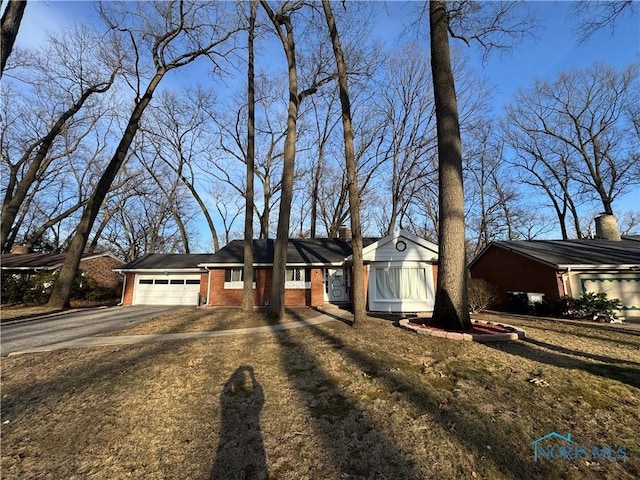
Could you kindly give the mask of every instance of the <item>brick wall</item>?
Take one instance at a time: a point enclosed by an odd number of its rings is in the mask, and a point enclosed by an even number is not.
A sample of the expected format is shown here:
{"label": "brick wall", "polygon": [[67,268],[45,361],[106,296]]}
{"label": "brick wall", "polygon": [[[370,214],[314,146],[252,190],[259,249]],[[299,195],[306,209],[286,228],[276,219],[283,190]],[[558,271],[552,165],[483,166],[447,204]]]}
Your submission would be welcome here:
{"label": "brick wall", "polygon": [[500,297],[499,302],[501,307],[505,308],[509,307],[507,292],[511,291],[524,292],[542,293],[551,298],[559,297],[558,282],[555,269],[549,266],[544,265],[512,252],[497,246],[492,246],[471,268],[471,278],[482,278],[496,286]]}
{"label": "brick wall", "polygon": [[132,305],[133,299],[133,294],[135,281],[135,277],[136,277],[134,273],[126,273],[125,276],[124,287],[123,285],[124,291],[122,297],[122,301],[123,305]]}
{"label": "brick wall", "polygon": [[81,260],[79,268],[85,275],[85,277],[94,280],[99,287],[112,290],[119,292],[121,287],[122,278],[119,273],[113,271],[113,269],[122,266],[122,262],[109,256],[103,256],[84,260]]}
{"label": "brick wall", "polygon": [[[311,289],[285,289],[285,306],[321,306],[324,300],[323,269],[311,269]],[[241,304],[243,292],[242,288],[236,289],[224,289],[225,269],[215,269],[211,271],[211,283],[209,286],[209,300],[208,305],[215,306],[237,306]],[[264,306],[270,297],[271,283],[271,268],[256,268],[255,273],[254,306]]]}

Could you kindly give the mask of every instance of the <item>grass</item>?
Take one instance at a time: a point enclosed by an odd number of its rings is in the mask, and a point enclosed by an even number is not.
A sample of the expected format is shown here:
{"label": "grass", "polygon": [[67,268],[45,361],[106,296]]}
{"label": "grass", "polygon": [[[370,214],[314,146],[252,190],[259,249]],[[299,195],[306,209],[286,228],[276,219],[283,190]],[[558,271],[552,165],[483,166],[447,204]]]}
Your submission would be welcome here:
{"label": "grass", "polygon": [[[274,324],[274,321],[268,319],[262,310],[256,311],[252,314],[245,314],[240,309],[226,308],[204,308],[196,309],[192,307],[186,307],[173,313],[165,315],[140,323],[131,326],[117,332],[109,332],[105,334],[109,336],[116,335],[137,335],[194,332],[214,331],[265,326]],[[318,315],[316,311],[305,308],[289,309],[280,324],[298,320],[302,318],[311,318]]]}
{"label": "grass", "polygon": [[[439,479],[445,478],[528,479],[631,479],[640,477],[640,337],[629,333],[535,320],[508,320],[526,328],[528,340],[504,344],[486,345],[421,336],[398,329],[391,321],[373,318],[357,330],[339,321],[287,331],[191,341],[62,351],[2,358],[2,478],[81,478],[104,479],[137,478],[263,478],[280,479],[324,478]],[[581,445],[626,445],[627,460],[533,460],[532,441],[550,432],[569,433]],[[181,314],[185,326],[192,317],[195,324],[221,326],[232,317],[227,310],[193,310]],[[535,386],[530,379],[543,379],[548,386]],[[154,331],[162,322],[146,325]]]}

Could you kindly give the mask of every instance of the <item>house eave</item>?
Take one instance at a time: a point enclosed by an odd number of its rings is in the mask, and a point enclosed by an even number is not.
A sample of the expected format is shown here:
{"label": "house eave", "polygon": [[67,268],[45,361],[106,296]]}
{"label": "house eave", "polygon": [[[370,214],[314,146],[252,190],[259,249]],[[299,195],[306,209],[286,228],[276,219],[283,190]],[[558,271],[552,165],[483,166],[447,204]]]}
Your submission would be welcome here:
{"label": "house eave", "polygon": [[[286,266],[289,267],[328,267],[343,266],[345,261],[341,261],[339,262],[325,262],[321,263],[317,262],[311,263],[305,263],[301,262],[293,263],[287,263]],[[235,262],[230,262],[228,263],[202,263],[197,266],[208,269],[217,268],[237,268],[245,266],[243,263]],[[255,268],[273,267],[273,263],[254,263],[253,266]]]}
{"label": "house eave", "polygon": [[556,265],[557,269],[570,270],[623,270],[636,271],[640,272],[640,264],[563,264],[559,265]]}
{"label": "house eave", "polygon": [[121,273],[156,273],[160,272],[173,273],[204,273],[204,271],[200,268],[186,267],[188,268],[164,268],[130,269],[113,269],[114,272]]}

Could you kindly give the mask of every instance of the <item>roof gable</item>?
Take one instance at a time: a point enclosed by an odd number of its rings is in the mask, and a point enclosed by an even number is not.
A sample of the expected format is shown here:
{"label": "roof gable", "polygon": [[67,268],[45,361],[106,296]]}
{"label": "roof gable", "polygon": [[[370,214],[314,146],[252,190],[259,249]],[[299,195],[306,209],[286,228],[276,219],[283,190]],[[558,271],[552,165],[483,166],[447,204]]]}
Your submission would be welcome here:
{"label": "roof gable", "polygon": [[[438,246],[424,239],[403,230],[398,230],[393,233],[384,237],[364,248],[363,249],[363,259],[366,261],[402,261],[406,260],[415,261],[429,261],[433,262],[438,260]],[[404,242],[404,245],[397,248],[399,242]]]}

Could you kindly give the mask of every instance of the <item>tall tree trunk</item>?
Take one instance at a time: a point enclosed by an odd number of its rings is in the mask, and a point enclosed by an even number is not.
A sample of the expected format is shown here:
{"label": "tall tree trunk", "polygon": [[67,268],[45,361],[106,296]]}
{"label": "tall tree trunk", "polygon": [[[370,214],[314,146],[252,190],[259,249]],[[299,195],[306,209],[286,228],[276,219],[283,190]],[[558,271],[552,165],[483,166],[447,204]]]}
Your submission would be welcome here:
{"label": "tall tree trunk", "polygon": [[467,280],[465,246],[464,199],[462,167],[462,155],[457,104],[449,47],[447,11],[445,1],[432,1],[430,3],[430,40],[432,72],[437,126],[439,169],[439,260],[437,284],[433,323],[446,328],[467,330],[471,328],[466,287]]}
{"label": "tall tree trunk", "polygon": [[254,67],[254,42],[255,22],[257,10],[257,0],[251,0],[249,5],[250,11],[249,17],[248,46],[247,98],[248,104],[247,133],[246,178],[244,237],[244,255],[243,276],[244,284],[243,289],[242,310],[246,312],[252,312],[254,302],[253,293],[253,215],[254,193],[255,136],[255,90]]}
{"label": "tall tree trunk", "polygon": [[155,90],[166,72],[165,70],[159,70],[152,79],[144,94],[135,105],[121,140],[117,147],[115,153],[100,179],[85,208],[82,217],[67,253],[64,264],[54,285],[48,304],[51,308],[69,308],[71,290],[79,264],[92,228],[101,206],[110,188],[113,181],[126,157],[131,144],[139,128],[139,123],[144,111],[149,104]]}
{"label": "tall tree trunk", "polygon": [[0,78],[2,77],[7,61],[12,51],[19,29],[22,18],[27,4],[27,0],[10,0],[5,8],[1,21],[0,52]]}
{"label": "tall tree trunk", "polygon": [[338,74],[338,80],[341,104],[346,166],[347,171],[352,237],[353,262],[352,269],[352,279],[354,326],[361,324],[366,318],[366,311],[364,285],[363,244],[360,216],[360,203],[356,169],[350,101],[348,90],[347,72],[340,40],[331,8],[329,0],[322,0],[323,7],[332,43]]}
{"label": "tall tree trunk", "polygon": [[295,49],[293,29],[289,15],[280,13],[276,16],[265,0],[260,0],[263,7],[278,32],[287,60],[288,71],[289,93],[287,127],[284,145],[282,183],[276,239],[274,245],[274,255],[272,273],[272,281],[268,314],[276,319],[283,319],[285,312],[285,279],[291,208],[292,204],[297,131],[296,132],[299,103]]}

